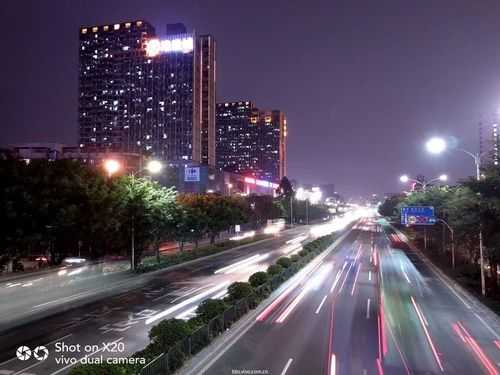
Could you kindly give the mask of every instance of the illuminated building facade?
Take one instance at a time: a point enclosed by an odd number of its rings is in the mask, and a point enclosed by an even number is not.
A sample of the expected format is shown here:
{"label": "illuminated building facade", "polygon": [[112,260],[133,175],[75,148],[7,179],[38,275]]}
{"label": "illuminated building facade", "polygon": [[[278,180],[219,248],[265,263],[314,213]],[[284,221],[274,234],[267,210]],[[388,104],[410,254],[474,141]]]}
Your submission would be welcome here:
{"label": "illuminated building facade", "polygon": [[89,150],[129,152],[150,155],[173,163],[186,161],[215,166],[215,42],[212,36],[189,33],[182,24],[168,25],[166,38],[158,38],[153,26],[143,20],[110,25],[82,27],[80,31],[79,106],[80,147]]}
{"label": "illuminated building facade", "polygon": [[492,155],[492,161],[495,166],[498,166],[500,161],[500,135],[499,131],[500,131],[499,127],[497,123],[493,123],[495,124],[492,124]]}
{"label": "illuminated building facade", "polygon": [[263,180],[276,182],[286,175],[286,140],[287,132],[285,114],[278,110],[264,111],[254,107],[253,103],[248,101],[235,102],[218,103],[216,116],[217,134],[216,150],[217,160],[217,167],[224,170],[255,177]]}

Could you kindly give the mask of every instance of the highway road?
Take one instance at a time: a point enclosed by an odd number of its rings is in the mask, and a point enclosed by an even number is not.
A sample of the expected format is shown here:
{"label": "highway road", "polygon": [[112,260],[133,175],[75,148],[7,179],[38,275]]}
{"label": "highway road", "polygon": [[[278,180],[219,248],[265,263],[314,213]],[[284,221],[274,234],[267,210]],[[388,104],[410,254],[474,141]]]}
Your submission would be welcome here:
{"label": "highway road", "polygon": [[[0,305],[0,332],[18,325],[50,315],[61,310],[94,300],[100,299],[122,290],[139,287],[141,283],[146,283],[149,278],[147,274],[140,277],[130,272],[130,264],[128,260],[122,261],[105,261],[97,263],[90,263],[77,267],[63,267],[37,272],[18,275],[14,274],[6,280],[0,276],[0,301],[9,301]],[[225,240],[229,237],[225,232],[219,240]],[[168,250],[176,250],[176,246],[169,245]],[[186,251],[191,248],[191,243],[185,246]],[[207,244],[209,240],[203,240],[199,244]]]}
{"label": "highway road", "polygon": [[468,295],[456,289],[424,259],[405,243],[405,238],[397,233],[383,220],[368,218],[356,225],[337,248],[315,266],[314,271],[296,278],[288,288],[282,289],[282,293],[253,319],[250,327],[242,330],[241,335],[228,336],[218,348],[204,357],[196,358],[183,373],[219,375],[230,374],[275,374],[286,375],[323,374],[327,375],[344,374],[461,374],[465,375],[480,374],[496,375],[500,373],[500,342],[497,318]]}
{"label": "highway road", "polygon": [[[279,257],[297,252],[302,248],[302,244],[312,239],[310,232],[322,226],[302,226],[276,234],[273,239],[243,247],[200,262],[180,267],[172,271],[160,272],[148,276],[147,282],[117,295],[98,300],[80,307],[65,310],[26,324],[1,332],[0,349],[0,375],[30,375],[63,374],[68,372],[75,362],[85,357],[90,359],[102,355],[106,357],[124,357],[144,348],[149,341],[148,334],[150,328],[163,319],[174,317],[188,319],[202,300],[209,298],[222,298],[226,293],[227,286],[233,281],[246,281],[251,274],[259,270],[264,270]],[[33,349],[41,344],[49,350],[49,357],[43,361],[38,361],[32,356],[28,361],[21,361],[15,356],[16,350],[21,344]],[[343,228],[351,218],[338,220],[338,228]],[[101,282],[98,288],[105,288],[106,284]],[[110,350],[110,342],[114,348],[114,352]],[[65,344],[64,349],[58,351]]]}

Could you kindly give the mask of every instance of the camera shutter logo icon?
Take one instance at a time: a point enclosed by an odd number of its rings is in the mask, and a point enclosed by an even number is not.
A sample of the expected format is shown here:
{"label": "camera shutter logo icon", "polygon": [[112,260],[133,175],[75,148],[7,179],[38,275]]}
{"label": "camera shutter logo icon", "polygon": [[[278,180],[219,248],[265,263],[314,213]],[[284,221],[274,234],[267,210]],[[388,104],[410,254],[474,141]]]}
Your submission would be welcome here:
{"label": "camera shutter logo icon", "polygon": [[37,360],[42,361],[46,359],[48,357],[49,353],[48,349],[44,346],[39,346],[35,348],[33,352],[33,355]]}
{"label": "camera shutter logo icon", "polygon": [[25,346],[20,346],[16,351],[16,355],[19,360],[24,361],[28,360],[31,356],[31,351],[29,347]]}

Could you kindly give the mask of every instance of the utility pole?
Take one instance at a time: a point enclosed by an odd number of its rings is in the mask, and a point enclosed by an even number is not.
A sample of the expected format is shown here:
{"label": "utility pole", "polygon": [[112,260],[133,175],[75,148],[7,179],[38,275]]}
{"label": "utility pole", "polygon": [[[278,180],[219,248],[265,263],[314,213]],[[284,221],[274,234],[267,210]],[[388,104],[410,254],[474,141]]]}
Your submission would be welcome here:
{"label": "utility pole", "polygon": [[136,217],[132,216],[131,236],[131,267],[132,271],[135,271],[135,218]]}

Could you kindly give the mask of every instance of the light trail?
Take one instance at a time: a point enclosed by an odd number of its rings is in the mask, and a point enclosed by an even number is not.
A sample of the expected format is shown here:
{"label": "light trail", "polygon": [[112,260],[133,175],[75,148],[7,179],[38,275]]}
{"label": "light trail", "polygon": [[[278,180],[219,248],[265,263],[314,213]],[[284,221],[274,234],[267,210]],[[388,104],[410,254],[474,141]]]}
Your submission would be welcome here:
{"label": "light trail", "polygon": [[[486,370],[489,375],[497,375],[499,374],[495,366],[480,347],[477,342],[470,334],[460,322],[456,322],[455,326],[461,331],[463,335],[461,337],[471,348],[474,353],[481,363]],[[457,329],[454,330],[458,335]]]}
{"label": "light trail", "polygon": [[355,277],[353,284],[353,286],[351,290],[351,296],[353,296],[355,290],[356,284],[359,274],[361,266],[361,264],[359,264],[356,272]]}
{"label": "light trail", "polygon": [[320,311],[327,297],[327,295],[325,295],[322,300],[315,312],[315,314],[319,314]]}
{"label": "light trail", "polygon": [[285,366],[282,371],[281,374],[281,375],[285,375],[293,360],[294,359],[290,358],[285,365]]}
{"label": "light trail", "polygon": [[336,373],[336,356],[333,352],[331,355],[330,370],[330,375],[335,375]]}
{"label": "light trail", "polygon": [[411,284],[411,280],[410,280],[408,275],[405,270],[401,259],[400,260],[400,268],[404,276],[409,284]]}
{"label": "light trail", "polygon": [[338,294],[340,294],[341,293],[344,286],[348,277],[349,273],[351,269],[354,264],[354,262],[351,262],[349,267],[346,272],[344,279],[339,289]]}
{"label": "light trail", "polygon": [[424,332],[430,347],[431,347],[432,352],[441,372],[444,372],[444,369],[436,349],[434,344],[429,333],[426,325],[426,321],[420,311],[413,297],[414,296],[411,296],[411,300],[416,312],[422,327],[423,327]]}
{"label": "light trail", "polygon": [[343,272],[347,265],[347,261],[345,261],[343,266],[341,270],[338,271],[335,279],[330,289],[330,292],[331,294],[334,290],[337,284],[341,277]]}
{"label": "light trail", "polygon": [[257,254],[253,256],[230,265],[219,269],[214,272],[214,274],[222,273],[227,274],[228,274],[248,265],[256,263],[269,257],[269,254]]}
{"label": "light trail", "polygon": [[145,321],[145,324],[148,325],[152,323],[169,315],[170,314],[179,310],[185,306],[202,299],[215,292],[226,287],[229,283],[229,280],[199,294],[189,298],[153,316],[149,318]]}
{"label": "light trail", "polygon": [[280,316],[276,319],[276,323],[283,323],[284,321],[288,316],[295,308],[305,295],[307,293],[307,289],[305,287],[294,300],[288,306]]}
{"label": "light trail", "polygon": [[407,375],[410,375],[411,373],[405,357],[396,339],[395,335],[394,335],[390,326],[389,324],[388,326],[387,326],[392,339],[399,354],[401,358],[403,364],[405,368]]}
{"label": "light trail", "polygon": [[321,258],[317,258],[310,263],[309,265],[302,269],[301,273],[297,274],[297,278],[269,305],[257,316],[256,321],[264,321],[280,303],[284,300],[286,296],[300,284],[314,271],[321,265],[326,254]]}

